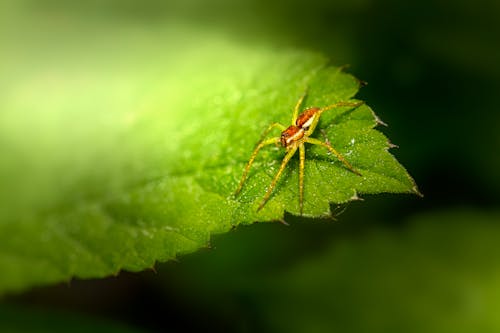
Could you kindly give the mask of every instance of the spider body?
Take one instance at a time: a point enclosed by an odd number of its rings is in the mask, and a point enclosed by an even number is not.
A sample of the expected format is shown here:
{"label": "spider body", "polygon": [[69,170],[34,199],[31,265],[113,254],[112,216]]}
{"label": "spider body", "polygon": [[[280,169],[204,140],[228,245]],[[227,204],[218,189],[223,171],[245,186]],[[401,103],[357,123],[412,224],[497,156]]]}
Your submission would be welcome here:
{"label": "spider body", "polygon": [[[289,161],[298,149],[299,151],[299,201],[300,213],[302,216],[303,210],[304,167],[305,165],[305,143],[322,146],[335,155],[349,170],[358,175],[360,175],[341,154],[332,147],[328,141],[323,142],[315,138],[310,137],[313,133],[319,121],[321,114],[328,110],[339,107],[359,107],[363,102],[338,102],[322,108],[316,107],[309,107],[299,114],[300,107],[306,95],[305,93],[299,99],[295,107],[292,119],[292,126],[286,127],[278,123],[274,123],[270,125],[263,135],[264,139],[259,142],[253,152],[245,168],[238,187],[234,194],[237,195],[242,189],[251,167],[260,149],[268,145],[280,143],[282,147],[286,149],[286,153],[278,170],[266,192],[257,210],[262,209],[270,197],[282,173]],[[265,139],[265,137],[275,126],[282,130],[280,137],[276,137]]]}
{"label": "spider body", "polygon": [[290,126],[281,133],[280,140],[281,144],[285,149],[296,143],[305,136],[307,131],[313,131],[314,129],[309,127],[314,123],[314,121],[319,115],[320,108],[314,107],[307,109],[299,115],[295,121],[295,124]]}

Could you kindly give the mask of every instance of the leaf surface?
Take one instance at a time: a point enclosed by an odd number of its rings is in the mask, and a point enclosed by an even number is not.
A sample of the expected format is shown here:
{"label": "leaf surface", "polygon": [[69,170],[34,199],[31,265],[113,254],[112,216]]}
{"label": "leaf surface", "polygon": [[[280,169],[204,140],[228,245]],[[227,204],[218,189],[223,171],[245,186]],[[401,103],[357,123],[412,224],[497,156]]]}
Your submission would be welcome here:
{"label": "leaf surface", "polygon": [[[327,67],[324,57],[306,52],[269,50],[265,47],[245,46],[226,39],[217,32],[194,30],[180,23],[157,24],[148,31],[134,30],[120,22],[74,23],[48,20],[29,23],[16,31],[17,20],[9,21],[15,38],[5,30],[5,52],[1,53],[0,98],[0,148],[2,152],[0,200],[0,294],[33,286],[79,278],[94,278],[116,274],[121,270],[138,271],[208,245],[212,234],[226,232],[238,224],[282,219],[285,211],[298,214],[298,162],[296,156],[290,163],[267,205],[257,214],[256,209],[283,155],[283,150],[271,147],[262,151],[240,196],[233,196],[244,166],[263,129],[273,122],[289,123],[297,98],[309,87],[308,105],[322,106],[354,97],[359,88],[358,80],[334,67]],[[305,216],[329,215],[330,203],[341,203],[356,198],[358,193],[416,193],[414,181],[388,151],[389,141],[375,129],[377,119],[370,108],[365,105],[353,110],[336,109],[324,115],[319,127],[333,144],[364,176],[360,177],[345,169],[337,160],[320,149],[308,147],[305,176]]]}

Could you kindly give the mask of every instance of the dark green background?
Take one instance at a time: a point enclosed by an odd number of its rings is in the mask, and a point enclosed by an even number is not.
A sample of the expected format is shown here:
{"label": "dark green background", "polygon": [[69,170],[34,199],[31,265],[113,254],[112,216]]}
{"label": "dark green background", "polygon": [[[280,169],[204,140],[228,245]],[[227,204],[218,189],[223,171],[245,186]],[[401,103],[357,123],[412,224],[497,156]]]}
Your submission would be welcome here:
{"label": "dark green background", "polygon": [[[415,179],[425,197],[378,195],[350,205],[334,222],[291,219],[291,226],[258,224],[238,229],[213,240],[213,248],[158,266],[156,272],[149,271],[138,274],[122,273],[116,277],[93,281],[74,281],[69,284],[42,288],[4,299],[4,306],[17,306],[0,316],[0,329],[16,331],[25,315],[49,310],[52,316],[38,315],[31,317],[41,323],[25,330],[32,331],[53,325],[79,325],[62,319],[67,312],[114,321],[148,331],[204,331],[391,332],[500,331],[499,309],[500,287],[499,225],[500,165],[500,111],[498,107],[500,88],[500,2],[496,1],[314,1],[147,1],[87,1],[82,3],[57,1],[22,1],[25,13],[35,18],[56,13],[81,20],[126,21],[146,29],[159,22],[177,20],[190,25],[195,29],[213,29],[240,43],[279,50],[290,49],[312,50],[325,54],[336,65],[350,64],[348,71],[369,84],[360,91],[359,98],[366,100],[390,127],[381,129],[400,148],[392,151]],[[9,2],[4,2],[1,17],[8,18]]]}

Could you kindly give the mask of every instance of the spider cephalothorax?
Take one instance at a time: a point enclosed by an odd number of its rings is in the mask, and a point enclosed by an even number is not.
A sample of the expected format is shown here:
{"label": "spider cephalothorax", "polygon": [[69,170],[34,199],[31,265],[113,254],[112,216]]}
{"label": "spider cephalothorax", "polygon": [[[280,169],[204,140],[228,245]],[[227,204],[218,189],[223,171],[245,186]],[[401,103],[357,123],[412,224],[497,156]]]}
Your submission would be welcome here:
{"label": "spider cephalothorax", "polygon": [[281,133],[280,140],[282,146],[286,148],[290,147],[293,144],[295,144],[306,135],[306,131],[309,131],[315,120],[319,115],[320,108],[314,107],[305,110],[299,115],[295,121],[295,124],[290,126]]}
{"label": "spider cephalothorax", "polygon": [[280,143],[287,151],[285,155],[278,171],[267,190],[257,210],[262,209],[270,197],[282,172],[293,155],[299,148],[299,197],[300,215],[303,211],[304,168],[305,162],[305,148],[304,143],[308,143],[324,147],[332,153],[351,171],[359,175],[361,174],[352,167],[348,161],[327,142],[323,142],[310,136],[314,131],[319,121],[321,114],[328,110],[339,107],[359,107],[363,102],[338,102],[322,108],[316,107],[312,107],[305,109],[302,113],[298,113],[306,94],[304,94],[299,99],[295,107],[292,119],[292,124],[288,128],[278,123],[274,123],[270,125],[263,135],[264,138],[270,130],[278,126],[282,131],[280,137],[275,137],[261,140],[253,152],[245,168],[240,182],[235,194],[236,195],[240,192],[248,175],[249,170],[257,155],[260,149],[267,145]]}
{"label": "spider cephalothorax", "polygon": [[304,129],[294,125],[291,125],[281,133],[280,140],[282,147],[287,148],[291,145],[297,142],[302,138],[303,138],[305,131]]}

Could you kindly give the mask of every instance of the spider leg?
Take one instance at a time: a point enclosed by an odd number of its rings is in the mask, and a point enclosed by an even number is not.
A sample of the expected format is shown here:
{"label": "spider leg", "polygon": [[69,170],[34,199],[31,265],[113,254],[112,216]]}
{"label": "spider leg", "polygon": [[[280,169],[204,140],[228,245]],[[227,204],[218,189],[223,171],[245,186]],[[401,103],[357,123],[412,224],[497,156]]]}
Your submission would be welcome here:
{"label": "spider leg", "polygon": [[300,215],[304,214],[303,213],[303,208],[304,188],[304,179],[305,159],[305,147],[303,143],[300,143],[299,148],[299,162],[300,160],[299,167],[299,197]]}
{"label": "spider leg", "polygon": [[292,118],[292,124],[296,124],[295,123],[299,113],[300,108],[304,100],[307,95],[307,89],[308,91],[307,87],[306,89],[302,95],[297,102],[295,108],[294,107],[294,112]]}
{"label": "spider leg", "polygon": [[[248,175],[250,169],[259,151],[264,147],[268,145],[280,143],[280,138],[278,137],[274,137],[264,140],[260,141],[259,143],[254,150],[245,168],[241,179],[237,189],[236,190],[234,194],[234,196],[238,195],[241,190]],[[265,133],[269,132],[269,131],[272,127],[272,126],[276,124],[272,124]]]}
{"label": "spider leg", "polygon": [[319,110],[320,113],[339,107],[356,107],[360,106],[365,103],[362,101],[354,102],[350,102],[342,101],[324,107]]}
{"label": "spider leg", "polygon": [[263,141],[263,140],[272,129],[276,127],[280,129],[282,131],[286,129],[287,128],[283,125],[279,123],[275,122],[276,123],[272,123],[261,135],[261,141]]}
{"label": "spider leg", "polygon": [[287,164],[296,151],[297,150],[297,146],[292,146],[287,152],[285,156],[277,173],[273,179],[262,200],[257,210],[257,211],[261,210],[269,199],[274,188],[275,187],[278,180],[285,168]]}
{"label": "spider leg", "polygon": [[279,144],[279,137],[275,137],[270,139],[264,140],[265,136],[274,128],[276,127],[283,131],[287,128],[279,123],[275,122],[270,125],[262,134],[259,142],[253,152],[249,161],[246,166],[238,187],[234,194],[235,196],[238,195],[242,188],[247,176],[251,166],[257,155],[260,149],[267,145],[274,144]]}
{"label": "spider leg", "polygon": [[313,119],[313,121],[310,126],[307,130],[305,134],[306,136],[310,136],[315,130],[316,126],[318,125],[320,119],[320,115],[324,112],[338,107],[357,107],[365,103],[361,101],[357,102],[350,102],[342,101],[324,107],[318,110],[318,116]]}
{"label": "spider leg", "polygon": [[338,158],[349,170],[358,175],[361,176],[361,173],[354,168],[343,156],[328,143],[326,143],[314,138],[306,137],[308,138],[304,138],[304,141],[308,143],[321,146],[326,148]]}

